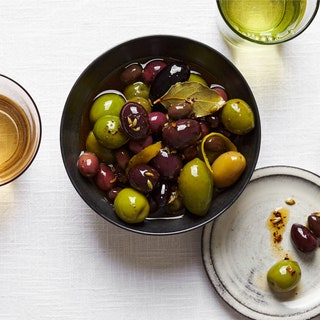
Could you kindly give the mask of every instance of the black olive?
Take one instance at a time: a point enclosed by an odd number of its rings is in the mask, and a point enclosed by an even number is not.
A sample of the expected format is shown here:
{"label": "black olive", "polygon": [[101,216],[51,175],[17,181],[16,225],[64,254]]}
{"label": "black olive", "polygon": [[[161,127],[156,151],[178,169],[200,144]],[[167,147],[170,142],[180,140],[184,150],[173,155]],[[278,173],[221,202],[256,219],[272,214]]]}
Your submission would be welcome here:
{"label": "black olive", "polygon": [[182,62],[174,62],[169,64],[157,74],[155,78],[150,87],[149,97],[151,100],[153,102],[158,99],[162,96],[168,91],[171,86],[178,82],[183,82],[188,80],[190,75],[190,70],[188,65]]}

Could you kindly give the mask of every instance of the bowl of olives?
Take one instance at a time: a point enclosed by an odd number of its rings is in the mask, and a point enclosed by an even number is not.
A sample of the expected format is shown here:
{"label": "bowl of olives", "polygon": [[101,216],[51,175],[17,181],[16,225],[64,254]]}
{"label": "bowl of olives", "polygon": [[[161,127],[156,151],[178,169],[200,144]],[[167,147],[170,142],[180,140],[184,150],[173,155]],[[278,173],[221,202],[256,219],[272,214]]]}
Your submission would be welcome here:
{"label": "bowl of olives", "polygon": [[218,51],[197,41],[175,36],[158,35],[137,38],[118,45],[99,56],[82,72],[68,95],[61,118],[60,136],[61,152],[66,171],[75,189],[90,208],[106,220],[126,230],[149,235],[169,235],[189,231],[205,225],[220,215],[234,203],[248,184],[255,168],[259,153],[261,136],[259,113],[254,97],[246,81],[236,67]]}

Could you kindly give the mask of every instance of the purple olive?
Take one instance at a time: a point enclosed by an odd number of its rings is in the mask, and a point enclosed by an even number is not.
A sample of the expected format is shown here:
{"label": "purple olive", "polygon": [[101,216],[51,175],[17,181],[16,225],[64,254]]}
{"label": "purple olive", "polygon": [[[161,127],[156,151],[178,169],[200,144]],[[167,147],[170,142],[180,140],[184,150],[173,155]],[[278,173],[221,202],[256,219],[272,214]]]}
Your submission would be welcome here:
{"label": "purple olive", "polygon": [[93,153],[89,152],[83,152],[85,153],[81,154],[79,158],[77,163],[79,171],[83,176],[87,177],[91,177],[95,176],[98,172],[99,168],[99,160],[97,156]]}
{"label": "purple olive", "polygon": [[157,60],[152,60],[147,63],[144,68],[142,72],[142,78],[145,84],[150,85],[153,81],[158,73],[168,65],[162,60],[156,59]]}
{"label": "purple olive", "polygon": [[146,164],[138,164],[136,165],[135,165],[131,168],[130,169],[128,173],[128,180],[131,186],[137,190],[142,192],[145,193],[151,192],[156,186],[158,182],[160,176],[157,170],[150,166]]}
{"label": "purple olive", "polygon": [[305,253],[314,251],[317,247],[318,245],[317,240],[316,238],[308,228],[303,225],[296,223],[292,225],[291,230],[291,238],[293,242],[297,249]]}
{"label": "purple olive", "polygon": [[145,148],[153,143],[153,139],[151,135],[146,136],[148,137],[138,140],[130,140],[129,143],[129,147],[130,151],[131,151],[136,154]]}
{"label": "purple olive", "polygon": [[115,150],[114,155],[116,162],[121,169],[124,170],[125,170],[132,155],[128,149],[124,147],[120,147],[120,148]]}
{"label": "purple olive", "polygon": [[122,108],[120,114],[121,125],[123,129],[131,139],[138,140],[145,138],[150,134],[150,128],[147,111],[139,104],[135,102],[127,102]]}
{"label": "purple olive", "polygon": [[180,151],[181,156],[184,162],[188,162],[192,160],[198,156],[198,149],[197,145],[191,145],[181,150]]}
{"label": "purple olive", "polygon": [[201,132],[201,138],[205,137],[205,136],[211,132],[209,125],[205,122],[201,121],[199,121]]}
{"label": "purple olive", "polygon": [[199,122],[195,120],[191,119],[181,119],[171,123],[169,125],[164,127],[163,132],[163,140],[169,145],[175,149],[183,149],[193,144],[200,138],[201,134],[201,128]]}
{"label": "purple olive", "polygon": [[167,205],[170,198],[171,192],[170,184],[166,181],[161,181],[157,186],[152,193],[152,195],[156,202],[158,206],[159,207],[163,207]]}
{"label": "purple olive", "polygon": [[205,120],[209,127],[213,129],[214,129],[218,128],[221,122],[220,117],[217,113],[215,113],[210,115],[209,115],[205,117]]}
{"label": "purple olive", "polygon": [[150,112],[148,116],[149,117],[149,121],[151,132],[157,134],[162,132],[162,130],[167,122],[168,120],[166,114],[162,113],[164,112],[157,111],[153,111],[155,112]]}
{"label": "purple olive", "polygon": [[115,187],[111,189],[110,189],[107,194],[107,199],[112,203],[113,203],[115,199],[118,194],[122,189],[121,187]]}
{"label": "purple olive", "polygon": [[163,179],[174,180],[175,178],[176,180],[179,175],[182,168],[182,161],[180,157],[177,153],[170,153],[170,151],[166,149],[161,149],[157,155],[153,158],[151,162],[153,167],[158,171]]}
{"label": "purple olive", "polygon": [[122,81],[127,84],[131,83],[135,81],[140,77],[142,73],[142,69],[141,65],[137,63],[133,63],[125,68],[123,72],[121,73],[120,77],[121,81]]}
{"label": "purple olive", "polygon": [[117,180],[115,175],[111,168],[105,164],[101,163],[99,168],[98,172],[95,177],[95,181],[97,185],[100,189],[104,191],[108,191],[112,189],[115,185],[116,181]]}
{"label": "purple olive", "polygon": [[175,120],[186,118],[190,115],[192,111],[192,107],[191,103],[185,102],[179,102],[171,105],[168,109],[168,115],[170,119]]}
{"label": "purple olive", "polygon": [[224,87],[220,85],[216,84],[213,84],[209,87],[212,89],[218,94],[226,101],[228,100],[228,96]]}
{"label": "purple olive", "polygon": [[319,212],[315,212],[308,216],[308,226],[309,228],[316,237],[320,238],[320,214]]}

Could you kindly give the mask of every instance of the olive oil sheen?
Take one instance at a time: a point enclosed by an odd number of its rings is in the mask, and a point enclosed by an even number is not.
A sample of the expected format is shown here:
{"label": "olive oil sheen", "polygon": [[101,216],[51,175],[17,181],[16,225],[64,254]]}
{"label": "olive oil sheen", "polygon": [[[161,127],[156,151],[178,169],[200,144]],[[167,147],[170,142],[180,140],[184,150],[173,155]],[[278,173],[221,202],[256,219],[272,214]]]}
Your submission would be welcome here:
{"label": "olive oil sheen", "polygon": [[220,10],[226,21],[235,31],[244,36],[258,42],[270,42],[270,43],[284,39],[298,27],[304,15],[306,7],[306,0],[218,0]]}

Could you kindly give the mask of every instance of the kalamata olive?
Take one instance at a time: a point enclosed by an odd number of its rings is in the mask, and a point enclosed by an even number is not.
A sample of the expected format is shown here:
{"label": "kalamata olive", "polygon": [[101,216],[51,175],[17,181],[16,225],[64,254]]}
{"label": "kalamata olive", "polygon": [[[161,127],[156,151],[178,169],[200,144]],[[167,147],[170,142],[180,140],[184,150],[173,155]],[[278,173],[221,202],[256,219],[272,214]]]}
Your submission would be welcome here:
{"label": "kalamata olive", "polygon": [[206,135],[210,133],[210,131],[211,131],[209,126],[206,122],[202,121],[199,121],[200,128],[201,132],[201,138],[205,137]]}
{"label": "kalamata olive", "polygon": [[126,84],[132,83],[138,80],[142,73],[142,66],[138,63],[133,63],[125,68],[123,72],[121,73],[120,77],[121,81],[125,83]]}
{"label": "kalamata olive", "polygon": [[123,95],[119,92],[120,93],[112,92],[111,91],[104,94],[103,94],[96,98],[91,106],[89,115],[91,123],[95,123],[99,118],[105,115],[112,115],[119,116],[121,108],[126,102],[126,100]]}
{"label": "kalamata olive", "polygon": [[114,165],[110,165],[111,168],[115,175],[117,182],[117,186],[118,184],[123,186],[128,183],[128,179],[126,173],[126,171],[120,168],[120,167],[116,162]]}
{"label": "kalamata olive", "polygon": [[171,191],[170,184],[166,181],[161,181],[156,187],[152,193],[152,195],[156,202],[158,206],[159,207],[163,207],[167,205],[170,197]]}
{"label": "kalamata olive", "polygon": [[178,179],[179,192],[180,192],[182,199],[184,205],[188,211],[196,215],[204,215],[208,212],[213,196],[213,183],[212,174],[209,170],[204,162],[198,158],[196,158],[185,164],[182,170]]}
{"label": "kalamata olive", "polygon": [[319,212],[315,212],[308,216],[308,226],[309,228],[316,237],[320,238],[320,214]]}
{"label": "kalamata olive", "polygon": [[95,180],[96,184],[100,189],[104,191],[108,191],[112,189],[115,185],[116,181],[117,180],[115,175],[111,168],[105,164],[101,163],[100,164],[99,169],[97,175],[96,173]]}
{"label": "kalamata olive", "polygon": [[197,145],[194,144],[194,145],[187,146],[187,147],[181,150],[179,150],[179,152],[183,161],[186,162],[188,162],[197,157],[198,155],[199,154]]}
{"label": "kalamata olive", "polygon": [[108,149],[115,149],[120,147],[125,144],[128,140],[128,136],[121,129],[121,125],[119,117],[110,115],[106,115],[99,118],[95,123],[93,128],[93,132],[98,142]]}
{"label": "kalamata olive", "polygon": [[134,97],[142,97],[146,99],[148,99],[149,95],[149,87],[144,83],[139,81],[128,85],[124,90],[123,92],[127,100],[129,100],[133,98]]}
{"label": "kalamata olive", "polygon": [[227,148],[225,140],[221,136],[217,135],[211,135],[205,142],[204,147],[206,151],[213,152],[223,153],[223,152],[227,151]]}
{"label": "kalamata olive", "polygon": [[140,104],[133,102],[127,102],[122,108],[120,114],[120,118],[122,127],[126,133],[131,139],[138,140],[146,138],[150,131],[150,127],[149,123],[148,114],[144,108]]}
{"label": "kalamata olive", "polygon": [[291,227],[291,233],[290,231],[291,238],[293,242],[297,249],[301,251],[306,253],[314,251],[317,247],[318,245],[317,240],[316,238],[308,228],[303,225],[296,223],[294,223]]}
{"label": "kalamata olive", "polygon": [[178,82],[187,81],[190,75],[190,70],[188,65],[182,62],[174,62],[169,64],[157,74],[155,78],[150,87],[149,98],[151,99],[152,103],[166,93],[171,86]]}
{"label": "kalamata olive", "polygon": [[216,84],[212,84],[211,86],[210,84],[210,88],[214,90],[216,92],[222,97],[224,101],[227,101],[228,100],[228,96],[224,87],[220,85]]}
{"label": "kalamata olive", "polygon": [[131,151],[136,154],[143,150],[145,148],[153,143],[153,139],[151,135],[146,136],[148,137],[142,139],[136,140],[130,140],[128,145],[130,150]]}
{"label": "kalamata olive", "polygon": [[147,193],[146,196],[149,203],[150,211],[150,213],[154,213],[158,211],[160,207],[159,206],[156,201],[151,195],[150,193]]}
{"label": "kalamata olive", "polygon": [[221,121],[220,117],[218,113],[214,113],[214,114],[209,115],[205,117],[205,120],[208,125],[210,128],[214,129],[218,128],[221,122]]}
{"label": "kalamata olive", "polygon": [[119,192],[114,201],[114,205],[115,211],[119,218],[128,223],[139,223],[143,222],[148,215],[149,215],[150,209],[149,203],[145,195],[132,188],[126,187],[128,188],[124,188]]}
{"label": "kalamata olive", "polygon": [[149,85],[152,83],[158,73],[167,66],[167,63],[162,60],[158,59],[156,59],[148,62],[145,66],[142,72],[142,76],[143,82]]}
{"label": "kalamata olive", "polygon": [[119,167],[123,170],[125,170],[128,164],[131,157],[131,153],[129,151],[126,147],[123,147],[116,149],[114,153],[115,160]]}
{"label": "kalamata olive", "polygon": [[212,133],[212,135],[208,135],[208,137],[205,137],[203,148],[204,148],[205,155],[209,163],[211,164],[223,153],[229,151],[225,138],[217,134],[213,135]]}
{"label": "kalamata olive", "polygon": [[113,203],[115,199],[118,194],[122,189],[121,187],[115,187],[111,189],[107,192],[107,199],[112,203]]}
{"label": "kalamata olive", "polygon": [[199,138],[201,134],[201,129],[198,121],[191,119],[181,119],[171,123],[164,127],[163,132],[163,140],[169,145],[175,149],[182,149],[186,147],[195,143]]}
{"label": "kalamata olive", "polygon": [[178,103],[172,104],[168,109],[168,115],[170,119],[175,120],[186,118],[188,118],[188,117],[192,110],[192,106],[190,103],[186,102],[180,102]]}
{"label": "kalamata olive", "polygon": [[250,106],[246,102],[241,99],[231,99],[226,102],[221,111],[221,120],[226,129],[235,134],[239,135],[243,135],[249,132],[254,129],[255,123],[254,114]]}
{"label": "kalamata olive", "polygon": [[161,133],[164,126],[167,122],[168,120],[166,114],[162,112],[158,111],[154,111],[154,112],[149,113],[149,121],[151,132],[157,134]]}
{"label": "kalamata olive", "polygon": [[159,153],[152,159],[151,163],[153,167],[157,170],[163,179],[167,179],[171,180],[176,179],[179,175],[182,168],[182,161],[180,157],[177,153],[171,153],[169,150],[165,149],[160,149]]}
{"label": "kalamata olive", "polygon": [[269,270],[267,274],[267,280],[270,287],[273,291],[278,292],[286,292],[290,291],[295,288],[298,284],[301,278],[301,270],[298,262],[291,260],[285,259],[278,262],[272,266]]}
{"label": "kalamata olive", "polygon": [[131,186],[137,190],[146,193],[150,192],[154,189],[158,182],[160,176],[157,170],[150,166],[146,164],[138,164],[134,166],[128,171],[128,180]]}
{"label": "kalamata olive", "polygon": [[225,188],[230,186],[234,184],[240,177],[246,167],[246,159],[240,152],[234,151],[227,151],[219,156],[213,163],[212,165],[213,179],[214,183],[217,188]]}
{"label": "kalamata olive", "polygon": [[98,157],[94,154],[90,152],[85,152],[80,155],[80,156],[78,160],[78,167],[79,171],[83,176],[87,177],[91,177],[95,176],[98,172],[99,168],[99,161]]}

